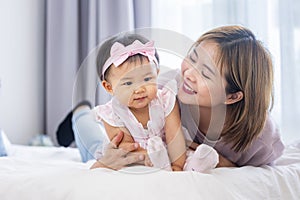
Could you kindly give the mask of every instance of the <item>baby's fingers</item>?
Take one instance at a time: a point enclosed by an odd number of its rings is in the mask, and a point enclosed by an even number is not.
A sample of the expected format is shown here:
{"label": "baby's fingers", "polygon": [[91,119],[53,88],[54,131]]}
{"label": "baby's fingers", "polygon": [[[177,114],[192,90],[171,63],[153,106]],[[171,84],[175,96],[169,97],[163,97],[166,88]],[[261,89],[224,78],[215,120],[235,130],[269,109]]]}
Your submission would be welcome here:
{"label": "baby's fingers", "polygon": [[145,166],[153,167],[153,165],[149,157],[150,156],[146,156],[145,159],[145,163],[144,161]]}

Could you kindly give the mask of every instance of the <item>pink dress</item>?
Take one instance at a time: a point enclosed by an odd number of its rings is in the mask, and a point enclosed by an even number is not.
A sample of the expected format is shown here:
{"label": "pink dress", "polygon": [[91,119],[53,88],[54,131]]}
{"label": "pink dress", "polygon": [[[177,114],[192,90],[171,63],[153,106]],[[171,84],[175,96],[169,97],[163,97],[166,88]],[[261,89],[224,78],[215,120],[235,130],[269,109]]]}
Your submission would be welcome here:
{"label": "pink dress", "polygon": [[164,87],[163,89],[159,89],[157,93],[157,97],[149,103],[149,115],[150,119],[147,124],[147,128],[145,129],[142,124],[138,121],[130,110],[127,106],[121,104],[116,98],[112,98],[109,102],[103,105],[100,105],[94,108],[96,115],[97,122],[102,120],[114,127],[125,127],[128,129],[135,141],[139,143],[142,148],[147,149],[147,143],[148,139],[152,137],[157,136],[161,137],[164,142],[165,140],[165,134],[164,130],[165,122],[165,118],[170,114],[174,107],[176,99],[176,94],[175,90]]}

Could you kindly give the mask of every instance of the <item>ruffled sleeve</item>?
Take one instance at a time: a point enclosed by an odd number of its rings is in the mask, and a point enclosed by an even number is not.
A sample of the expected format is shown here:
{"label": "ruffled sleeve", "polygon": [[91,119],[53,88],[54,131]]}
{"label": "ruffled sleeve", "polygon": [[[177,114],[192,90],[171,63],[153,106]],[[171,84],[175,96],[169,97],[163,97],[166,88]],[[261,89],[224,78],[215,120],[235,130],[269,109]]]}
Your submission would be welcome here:
{"label": "ruffled sleeve", "polygon": [[112,105],[112,101],[109,101],[109,102],[103,105],[101,105],[97,106],[93,109],[96,116],[96,120],[99,121],[104,121],[110,125],[114,127],[125,127],[125,125],[121,120],[119,116],[113,111]]}
{"label": "ruffled sleeve", "polygon": [[165,85],[164,85],[162,89],[158,91],[158,98],[159,98],[161,102],[163,107],[164,115],[166,117],[170,114],[173,109],[175,105],[176,99],[177,89],[177,85],[176,81],[170,81]]}

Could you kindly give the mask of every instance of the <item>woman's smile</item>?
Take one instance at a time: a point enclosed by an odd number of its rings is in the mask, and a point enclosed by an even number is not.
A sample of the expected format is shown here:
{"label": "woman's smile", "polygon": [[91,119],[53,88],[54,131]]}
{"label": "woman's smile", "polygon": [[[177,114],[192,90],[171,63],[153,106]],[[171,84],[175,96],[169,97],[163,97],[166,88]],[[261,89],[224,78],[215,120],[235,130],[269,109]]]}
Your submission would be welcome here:
{"label": "woman's smile", "polygon": [[190,95],[197,94],[197,92],[193,90],[190,86],[185,83],[187,82],[183,82],[182,88],[184,92],[188,93],[186,94],[192,94]]}

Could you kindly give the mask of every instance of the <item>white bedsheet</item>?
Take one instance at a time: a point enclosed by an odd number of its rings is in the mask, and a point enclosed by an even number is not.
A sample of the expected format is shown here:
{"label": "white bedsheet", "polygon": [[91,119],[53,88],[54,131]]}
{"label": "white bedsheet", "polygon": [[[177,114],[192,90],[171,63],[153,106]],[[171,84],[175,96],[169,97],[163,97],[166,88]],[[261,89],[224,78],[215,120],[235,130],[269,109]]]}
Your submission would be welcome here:
{"label": "white bedsheet", "polygon": [[145,167],[130,167],[118,172],[106,169],[102,169],[88,170],[93,162],[81,163],[79,154],[77,149],[66,148],[36,147],[21,146],[13,145],[13,155],[0,158],[0,200],[7,200],[21,199],[28,200],[45,200],[68,199],[72,200],[95,199],[128,199],[132,200],[157,199],[170,199],[174,200],[179,199],[240,199],[280,199],[289,200],[293,199],[300,200],[300,143],[293,145],[287,147],[282,157],[276,161],[277,166],[273,167],[268,166],[257,168],[248,166],[240,168],[223,168],[215,169],[207,174],[203,174],[195,172],[175,172],[159,171]]}

